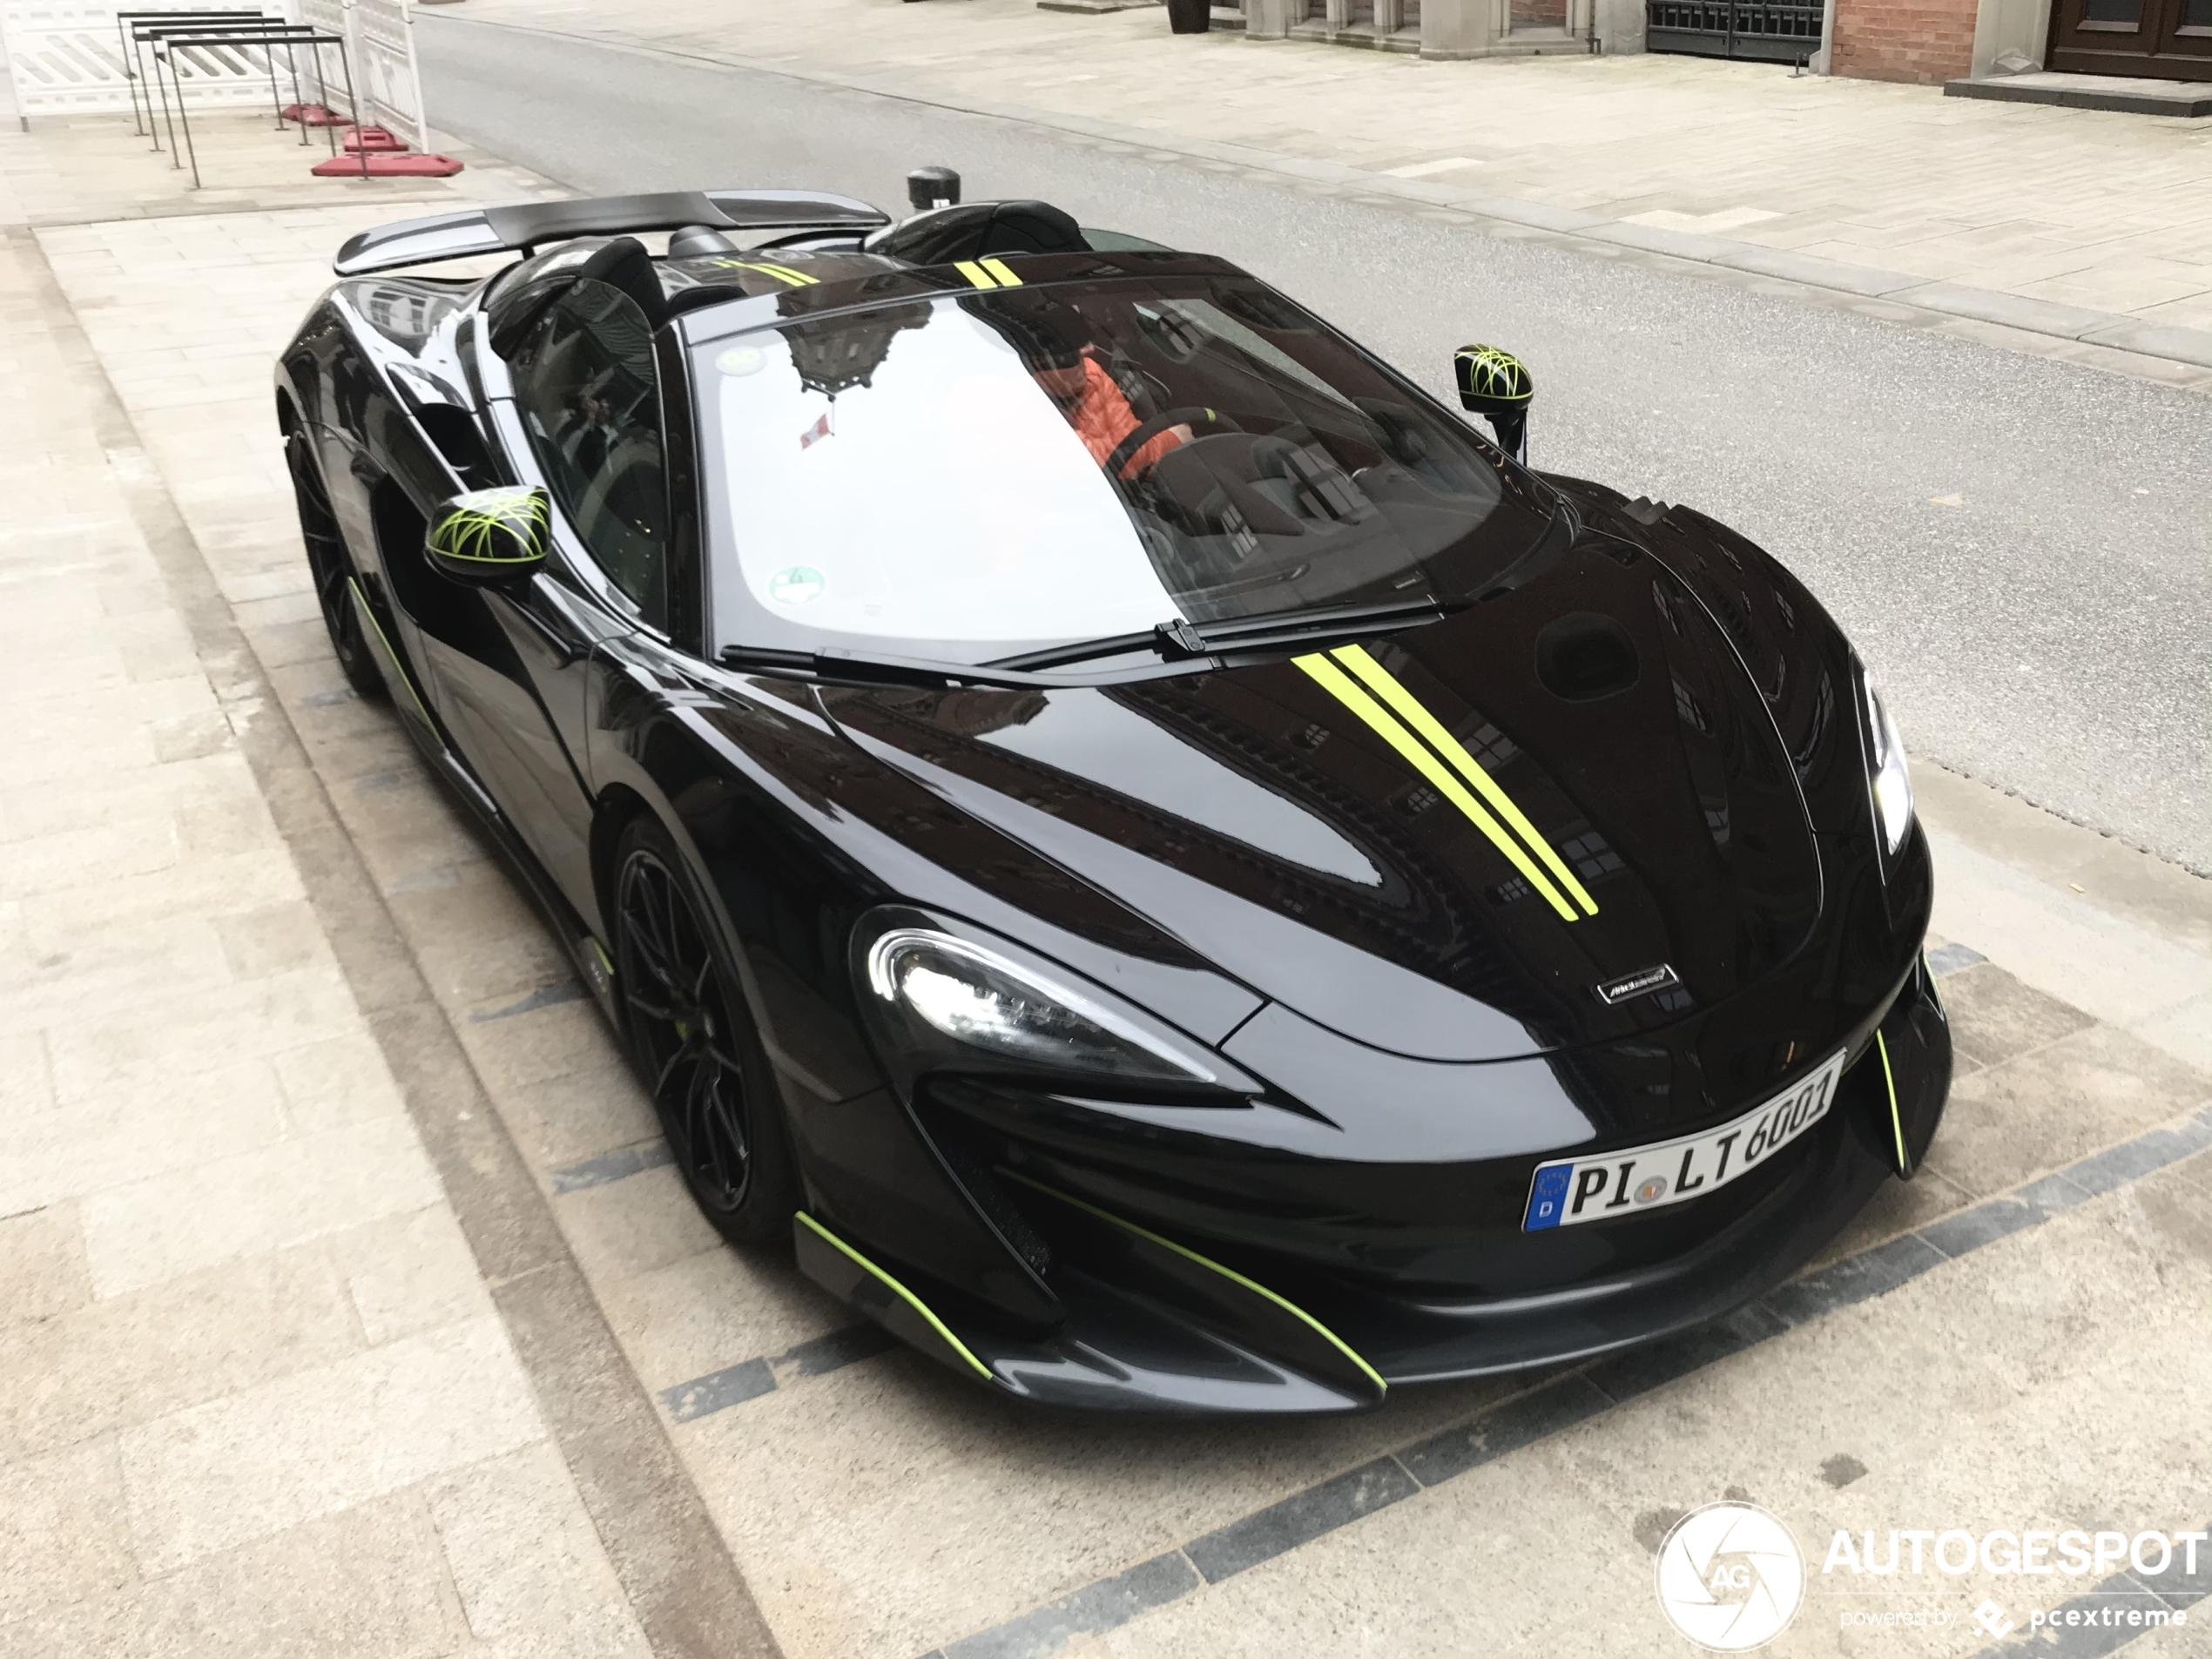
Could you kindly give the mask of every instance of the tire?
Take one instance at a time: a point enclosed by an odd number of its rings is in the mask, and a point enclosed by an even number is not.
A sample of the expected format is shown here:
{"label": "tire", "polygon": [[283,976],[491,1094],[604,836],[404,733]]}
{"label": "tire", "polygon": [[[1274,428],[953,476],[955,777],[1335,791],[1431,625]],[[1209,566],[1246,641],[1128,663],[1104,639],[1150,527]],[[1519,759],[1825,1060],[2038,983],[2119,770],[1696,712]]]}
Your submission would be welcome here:
{"label": "tire", "polygon": [[304,428],[295,426],[286,435],[286,455],[311,574],[334,652],[349,685],[364,698],[384,701],[390,694],[369,649],[347,589],[354,570]]}
{"label": "tire", "polygon": [[612,914],[617,989],[628,1049],[658,1112],[676,1166],[706,1219],[734,1244],[756,1244],[786,1236],[799,1196],[774,1077],[726,942],[708,919],[712,914],[691,869],[660,823],[643,814],[629,822],[618,840],[614,861]]}

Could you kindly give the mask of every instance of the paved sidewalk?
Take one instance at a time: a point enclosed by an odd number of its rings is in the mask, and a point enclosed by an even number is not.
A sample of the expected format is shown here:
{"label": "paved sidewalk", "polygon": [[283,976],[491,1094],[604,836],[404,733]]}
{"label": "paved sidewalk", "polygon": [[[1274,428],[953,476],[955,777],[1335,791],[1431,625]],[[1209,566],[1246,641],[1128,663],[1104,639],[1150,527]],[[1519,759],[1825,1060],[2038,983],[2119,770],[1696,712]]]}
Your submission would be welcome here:
{"label": "paved sidewalk", "polygon": [[[250,754],[270,731],[258,669],[238,651],[213,653],[179,570],[192,550],[161,518],[162,478],[110,393],[22,212],[58,180],[98,179],[111,206],[140,180],[99,138],[74,151],[21,138],[10,118],[0,130],[10,193],[0,197],[0,496],[9,509],[0,534],[0,1654],[25,1659],[562,1654],[640,1659],[649,1651],[525,1371],[356,992],[309,898],[330,872],[304,867],[280,828]],[[164,318],[161,343],[112,365],[140,408],[175,408],[204,435],[179,493],[206,499],[239,475],[266,478],[265,388],[250,417],[211,407],[211,388],[232,376],[266,382],[267,343],[204,309]],[[223,612],[256,631],[292,620],[300,550],[216,520],[198,526],[221,557]],[[166,219],[137,256],[141,280],[161,280],[206,219]],[[260,153],[248,143],[223,159],[246,171]]]}
{"label": "paved sidewalk", "polygon": [[1018,113],[1087,136],[1109,137],[1215,162],[1279,164],[1323,181],[1607,239],[2071,340],[2085,339],[2212,368],[2212,124],[1942,98],[1938,89],[1789,75],[1785,68],[1663,56],[1447,63],[1305,43],[1249,42],[1235,32],[1173,37],[1157,8],[1085,17],[1039,10],[1029,0],[470,0],[423,18],[431,30],[448,17],[521,25],[762,67],[961,107]]}

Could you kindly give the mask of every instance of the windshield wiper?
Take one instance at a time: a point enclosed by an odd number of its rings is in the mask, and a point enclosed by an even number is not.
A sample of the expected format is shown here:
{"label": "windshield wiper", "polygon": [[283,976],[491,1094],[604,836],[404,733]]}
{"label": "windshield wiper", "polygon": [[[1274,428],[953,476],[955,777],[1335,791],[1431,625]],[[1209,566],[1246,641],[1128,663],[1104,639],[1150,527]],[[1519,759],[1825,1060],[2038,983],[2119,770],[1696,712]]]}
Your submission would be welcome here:
{"label": "windshield wiper", "polygon": [[1430,596],[1418,600],[1378,604],[1278,611],[1202,624],[1179,617],[1143,633],[1122,635],[1047,649],[995,661],[986,666],[1002,671],[1034,671],[1139,651],[1150,651],[1170,662],[1272,649],[1397,629],[1442,618],[1453,607]]}
{"label": "windshield wiper", "polygon": [[742,645],[724,646],[717,659],[725,668],[800,674],[827,682],[942,689],[965,685],[1020,689],[1057,689],[1071,682],[1038,671],[1143,651],[1170,664],[1353,637],[1438,620],[1452,608],[1431,597],[1386,604],[1285,611],[1203,624],[1179,617],[1149,631],[1059,646],[979,664],[890,656],[863,655],[839,650],[800,651]]}
{"label": "windshield wiper", "polygon": [[731,644],[717,653],[719,664],[731,669],[803,673],[825,681],[944,689],[960,685],[1028,689],[1055,683],[995,664],[973,665],[907,658],[866,656],[837,650],[804,651]]}

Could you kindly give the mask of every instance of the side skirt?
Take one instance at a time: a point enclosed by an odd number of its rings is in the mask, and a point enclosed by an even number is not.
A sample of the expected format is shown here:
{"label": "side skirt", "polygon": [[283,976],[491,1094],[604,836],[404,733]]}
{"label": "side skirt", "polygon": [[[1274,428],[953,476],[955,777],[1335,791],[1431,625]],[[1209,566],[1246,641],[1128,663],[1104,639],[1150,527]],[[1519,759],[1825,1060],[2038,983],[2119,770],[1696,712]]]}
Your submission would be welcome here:
{"label": "side skirt", "polygon": [[407,729],[435,772],[468,806],[504,854],[574,962],[579,977],[607,1019],[621,1030],[611,957],[460,756],[448,745],[412,677],[368,604],[356,577],[347,577],[347,589],[366,638]]}

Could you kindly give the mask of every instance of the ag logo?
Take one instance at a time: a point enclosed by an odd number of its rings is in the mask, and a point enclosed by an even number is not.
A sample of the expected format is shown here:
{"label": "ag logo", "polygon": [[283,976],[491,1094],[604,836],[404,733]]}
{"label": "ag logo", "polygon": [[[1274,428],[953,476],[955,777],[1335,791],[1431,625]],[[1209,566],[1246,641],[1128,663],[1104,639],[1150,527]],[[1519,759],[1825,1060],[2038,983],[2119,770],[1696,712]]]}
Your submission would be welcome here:
{"label": "ag logo", "polygon": [[1762,1648],[1785,1629],[1803,1603],[1805,1572],[1803,1555],[1792,1534],[1778,1518],[1754,1504],[1723,1501],[1694,1510],[1673,1527],[1659,1549],[1656,1585],[1662,1609],[1678,1633],[1707,1650],[1733,1653]]}

